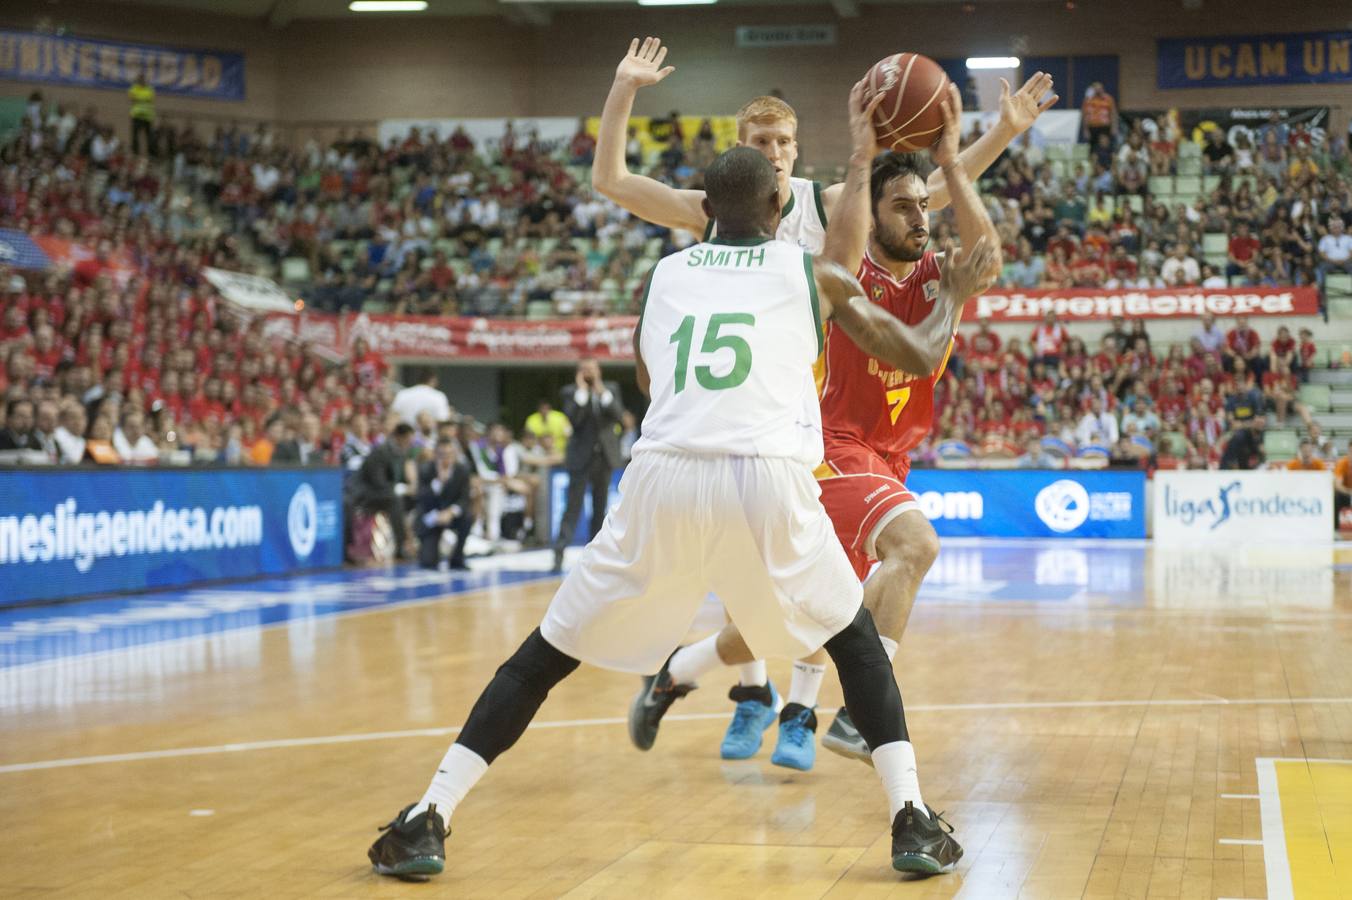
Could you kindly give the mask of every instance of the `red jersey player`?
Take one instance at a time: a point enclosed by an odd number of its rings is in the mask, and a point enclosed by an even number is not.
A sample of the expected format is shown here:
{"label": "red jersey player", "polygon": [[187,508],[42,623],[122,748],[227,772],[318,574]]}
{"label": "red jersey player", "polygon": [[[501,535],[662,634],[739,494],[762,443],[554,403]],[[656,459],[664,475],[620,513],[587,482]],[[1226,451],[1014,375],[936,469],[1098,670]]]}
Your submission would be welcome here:
{"label": "red jersey player", "polygon": [[[870,299],[916,329],[929,353],[912,371],[898,371],[877,361],[828,325],[825,350],[818,364],[826,458],[818,473],[823,503],[861,580],[867,576],[875,561],[881,565],[865,586],[865,603],[873,615],[889,657],[895,654],[918,589],[939,550],[937,535],[905,484],[910,465],[909,452],[931,431],[935,387],[946,366],[962,305],[947,309],[936,303],[942,276],[942,255],[928,250],[928,193],[919,159],[888,152],[874,159],[866,205],[862,191],[840,213],[854,227],[837,233],[853,246],[833,251],[844,262],[860,259],[859,278]],[[998,247],[998,235],[970,179],[956,170],[958,128],[948,127],[930,155],[947,177],[962,246],[973,248],[983,239]],[[867,760],[869,751],[842,708],[822,744],[845,755]],[[987,288],[999,274],[998,254],[988,274]]]}

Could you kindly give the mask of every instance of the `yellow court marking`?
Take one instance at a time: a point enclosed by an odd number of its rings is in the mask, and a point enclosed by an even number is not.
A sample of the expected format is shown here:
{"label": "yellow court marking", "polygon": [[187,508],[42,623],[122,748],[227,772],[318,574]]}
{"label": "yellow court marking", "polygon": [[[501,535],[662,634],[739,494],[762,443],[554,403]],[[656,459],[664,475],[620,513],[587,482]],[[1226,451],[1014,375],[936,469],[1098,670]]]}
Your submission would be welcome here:
{"label": "yellow court marking", "polygon": [[1261,802],[1263,807],[1264,850],[1271,900],[1284,897],[1306,900],[1352,900],[1352,760],[1275,760],[1258,760]]}

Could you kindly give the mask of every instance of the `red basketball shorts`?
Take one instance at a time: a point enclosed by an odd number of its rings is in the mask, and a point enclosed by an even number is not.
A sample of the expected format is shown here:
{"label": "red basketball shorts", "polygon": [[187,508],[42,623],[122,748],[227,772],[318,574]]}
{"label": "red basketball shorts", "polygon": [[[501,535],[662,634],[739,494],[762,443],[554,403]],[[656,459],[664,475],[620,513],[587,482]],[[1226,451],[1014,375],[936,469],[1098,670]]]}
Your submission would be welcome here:
{"label": "red basketball shorts", "polygon": [[815,472],[821,492],[821,501],[856,574],[863,581],[876,558],[875,540],[888,523],[906,511],[919,508],[916,497],[906,488],[905,480],[909,470],[909,460],[893,465],[862,444],[827,441],[824,461]]}

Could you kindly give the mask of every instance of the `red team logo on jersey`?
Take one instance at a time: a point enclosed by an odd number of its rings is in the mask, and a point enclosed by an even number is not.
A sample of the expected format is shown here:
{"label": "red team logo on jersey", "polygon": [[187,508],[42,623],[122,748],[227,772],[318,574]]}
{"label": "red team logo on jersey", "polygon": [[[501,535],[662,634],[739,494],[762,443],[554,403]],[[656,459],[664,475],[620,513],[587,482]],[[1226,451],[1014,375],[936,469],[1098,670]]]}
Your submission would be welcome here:
{"label": "red team logo on jersey", "polygon": [[[863,352],[830,322],[826,325],[825,348],[816,368],[822,414],[826,458],[818,471],[823,503],[859,578],[866,576],[875,553],[871,538],[892,518],[917,505],[904,483],[910,467],[908,452],[922,441],[932,427],[934,388],[947,362],[947,353],[941,366],[927,377],[916,377],[896,370]],[[866,255],[858,275],[872,301],[908,324],[917,324],[929,315],[937,298],[940,274],[935,254],[927,251],[908,276],[900,280]]]}

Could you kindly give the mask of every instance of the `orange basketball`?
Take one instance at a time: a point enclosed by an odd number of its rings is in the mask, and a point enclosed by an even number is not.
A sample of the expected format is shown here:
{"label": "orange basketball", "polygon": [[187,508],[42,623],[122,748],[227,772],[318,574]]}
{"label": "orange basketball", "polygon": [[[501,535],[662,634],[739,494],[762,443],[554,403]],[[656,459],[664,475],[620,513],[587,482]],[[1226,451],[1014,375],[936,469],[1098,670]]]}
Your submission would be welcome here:
{"label": "orange basketball", "polygon": [[874,124],[879,144],[900,152],[911,152],[929,149],[938,139],[943,129],[941,106],[950,82],[942,68],[932,59],[916,53],[904,52],[886,57],[875,64],[866,77],[866,97],[870,100],[881,91],[886,96],[874,113]]}

